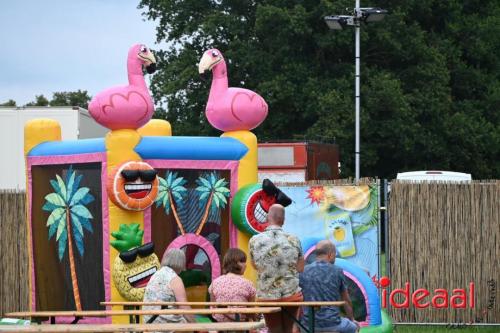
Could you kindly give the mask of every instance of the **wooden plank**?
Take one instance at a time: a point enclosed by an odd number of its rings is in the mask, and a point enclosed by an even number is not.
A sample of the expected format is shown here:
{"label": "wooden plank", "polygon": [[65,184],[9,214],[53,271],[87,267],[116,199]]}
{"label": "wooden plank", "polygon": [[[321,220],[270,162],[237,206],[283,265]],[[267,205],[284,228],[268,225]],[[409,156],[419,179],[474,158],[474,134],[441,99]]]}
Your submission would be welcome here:
{"label": "wooden plank", "polygon": [[343,301],[320,301],[316,302],[312,301],[296,302],[129,302],[126,301],[122,302],[102,302],[99,304],[106,306],[122,306],[126,305],[135,306],[150,306],[154,305],[169,306],[234,306],[259,307],[304,306],[312,306],[316,307],[327,306],[341,306],[346,303]]}
{"label": "wooden plank", "polygon": [[62,333],[63,332],[78,332],[82,333],[93,332],[128,332],[133,331],[137,332],[174,331],[178,332],[195,331],[246,331],[259,329],[265,327],[264,322],[243,322],[239,323],[233,322],[225,323],[176,323],[154,324],[78,324],[74,325],[66,324],[42,325],[29,325],[25,326],[15,325],[10,325],[0,326],[0,332],[7,333],[23,333],[46,332]]}
{"label": "wooden plank", "polygon": [[8,313],[3,316],[8,317],[98,317],[140,315],[161,315],[176,314],[180,315],[189,314],[246,314],[273,313],[281,311],[281,308],[277,307],[255,307],[251,308],[245,307],[241,307],[237,308],[226,308],[204,309],[176,309],[142,310],[115,310],[93,311],[51,311],[17,312]]}

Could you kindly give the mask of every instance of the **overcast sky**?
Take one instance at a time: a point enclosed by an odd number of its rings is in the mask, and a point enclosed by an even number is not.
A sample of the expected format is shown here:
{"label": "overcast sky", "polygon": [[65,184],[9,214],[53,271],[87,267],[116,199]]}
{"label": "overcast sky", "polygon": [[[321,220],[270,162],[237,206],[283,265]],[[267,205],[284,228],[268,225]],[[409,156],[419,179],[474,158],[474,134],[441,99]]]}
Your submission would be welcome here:
{"label": "overcast sky", "polygon": [[21,106],[35,99],[35,95],[43,94],[50,99],[53,92],[63,91],[86,90],[92,95],[110,86],[127,83],[126,58],[129,47],[139,41],[155,49],[155,23],[150,21],[145,21],[137,6],[140,1],[126,0],[20,0],[12,1],[0,0],[0,104],[12,98]]}

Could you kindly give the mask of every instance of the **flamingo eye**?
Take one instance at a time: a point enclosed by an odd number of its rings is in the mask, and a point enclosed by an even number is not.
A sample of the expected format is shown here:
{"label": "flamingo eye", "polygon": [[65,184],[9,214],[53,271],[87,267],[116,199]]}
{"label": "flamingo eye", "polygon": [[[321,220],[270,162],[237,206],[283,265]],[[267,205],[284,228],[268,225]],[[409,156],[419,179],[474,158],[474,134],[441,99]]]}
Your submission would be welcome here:
{"label": "flamingo eye", "polygon": [[147,47],[146,46],[142,46],[140,50],[141,53],[146,53],[147,51]]}
{"label": "flamingo eye", "polygon": [[212,56],[215,57],[219,56],[219,53],[216,51],[212,51]]}

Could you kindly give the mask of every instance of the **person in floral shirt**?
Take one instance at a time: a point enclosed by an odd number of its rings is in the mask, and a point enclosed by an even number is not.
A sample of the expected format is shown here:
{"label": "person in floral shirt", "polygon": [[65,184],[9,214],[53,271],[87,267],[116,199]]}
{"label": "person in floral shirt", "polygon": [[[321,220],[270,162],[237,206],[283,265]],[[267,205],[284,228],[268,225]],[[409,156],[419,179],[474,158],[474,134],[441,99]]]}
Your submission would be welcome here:
{"label": "person in floral shirt", "polygon": [[[246,267],[247,256],[241,249],[235,248],[229,248],[223,259],[223,268],[224,274],[215,279],[210,286],[208,290],[212,301],[219,302],[253,302],[255,299],[256,290],[251,281],[248,280],[243,277]],[[235,321],[235,316],[226,314],[215,314],[211,316],[217,321],[222,322]],[[241,316],[242,321],[251,318],[253,316]]]}
{"label": "person in floral shirt", "polygon": [[[283,231],[282,227],[284,223],[285,212],[283,205],[275,204],[270,207],[267,218],[269,225],[264,232],[252,237],[249,242],[249,249],[251,261],[258,273],[257,282],[257,297],[259,301],[266,301],[301,302],[303,298],[299,284],[299,272],[302,272],[304,268],[304,259],[301,244],[298,238]],[[271,333],[287,333],[292,332],[294,321],[282,311],[281,312],[265,315],[266,324]],[[296,307],[286,307],[288,312],[297,316],[298,306]]]}

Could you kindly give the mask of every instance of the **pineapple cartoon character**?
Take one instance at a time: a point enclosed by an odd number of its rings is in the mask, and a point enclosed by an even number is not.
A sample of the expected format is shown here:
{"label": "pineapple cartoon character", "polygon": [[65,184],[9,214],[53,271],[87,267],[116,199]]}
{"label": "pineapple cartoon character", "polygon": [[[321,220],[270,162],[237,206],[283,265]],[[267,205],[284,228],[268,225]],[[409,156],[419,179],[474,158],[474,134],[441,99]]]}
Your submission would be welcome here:
{"label": "pineapple cartoon character", "polygon": [[109,242],[120,254],[115,258],[113,268],[112,275],[115,286],[122,297],[129,301],[142,301],[147,283],[153,274],[160,269],[160,262],[154,252],[154,243],[149,243],[142,245],[143,231],[139,229],[139,224],[121,224],[119,230],[110,234],[116,239]]}
{"label": "pineapple cartoon character", "polygon": [[338,253],[340,257],[349,257],[354,255],[356,251],[352,230],[351,222],[350,217],[348,212],[341,212],[332,215],[328,214],[325,221],[326,238],[332,241],[335,245]]}

